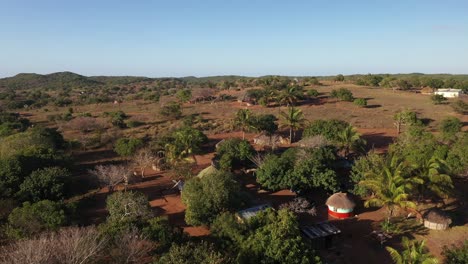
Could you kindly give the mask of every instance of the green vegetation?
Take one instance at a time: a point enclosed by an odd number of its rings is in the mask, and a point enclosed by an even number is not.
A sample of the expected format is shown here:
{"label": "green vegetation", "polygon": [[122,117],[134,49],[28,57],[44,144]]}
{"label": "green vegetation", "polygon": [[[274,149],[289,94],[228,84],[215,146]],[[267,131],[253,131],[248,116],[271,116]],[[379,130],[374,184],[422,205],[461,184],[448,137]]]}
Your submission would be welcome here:
{"label": "green vegetation", "polygon": [[43,200],[32,204],[28,202],[23,203],[21,207],[15,208],[8,217],[7,235],[13,238],[23,238],[30,237],[46,230],[55,230],[66,223],[66,216],[61,204],[47,200]]}
{"label": "green vegetation", "polygon": [[347,101],[352,102],[354,99],[353,95],[351,91],[345,88],[341,88],[337,90],[332,90],[330,94],[330,97],[339,99],[341,101]]}
{"label": "green vegetation", "polygon": [[393,260],[397,264],[404,264],[408,263],[421,264],[437,264],[438,262],[437,258],[427,253],[427,250],[425,245],[425,241],[410,241],[407,237],[403,237],[402,242],[404,249],[403,251],[398,250],[391,247],[385,247],[390,254]]}
{"label": "green vegetation", "polygon": [[239,208],[242,203],[242,199],[239,184],[234,180],[232,175],[228,172],[221,171],[215,173],[206,175],[201,178],[194,178],[186,182],[182,195],[182,201],[187,207],[185,215],[185,219],[188,224],[195,225],[199,225],[208,224],[212,222],[220,212]]}
{"label": "green vegetation", "polygon": [[243,164],[245,164],[254,153],[254,149],[249,143],[248,141],[235,138],[231,138],[233,139],[228,139],[222,142],[218,147],[216,151],[216,156],[219,160],[219,164],[222,169],[227,170],[231,169],[236,166]]}
{"label": "green vegetation", "polygon": [[358,99],[354,99],[353,103],[358,106],[362,107],[366,107],[367,105],[367,100],[364,98],[356,98]]}
{"label": "green vegetation", "polygon": [[335,148],[331,147],[324,147],[315,149],[289,149],[280,156],[271,154],[265,157],[264,161],[258,169],[256,174],[257,180],[263,187],[272,190],[289,189],[301,191],[312,190],[316,188],[321,188],[332,191],[336,191],[339,185],[337,175],[333,169],[333,165],[336,158]]}
{"label": "green vegetation", "polygon": [[447,97],[446,99],[443,95],[435,94],[436,95],[432,95],[431,98],[432,102],[436,105],[439,105],[446,101],[447,101]]}
{"label": "green vegetation", "polygon": [[121,138],[116,141],[114,148],[114,151],[118,154],[123,157],[128,157],[134,154],[137,150],[143,146],[143,142],[141,139],[131,138]]}
{"label": "green vegetation", "polygon": [[462,245],[458,246],[454,245],[450,246],[452,247],[444,246],[443,256],[446,258],[445,263],[450,264],[463,264],[468,263],[468,240],[465,240]]}

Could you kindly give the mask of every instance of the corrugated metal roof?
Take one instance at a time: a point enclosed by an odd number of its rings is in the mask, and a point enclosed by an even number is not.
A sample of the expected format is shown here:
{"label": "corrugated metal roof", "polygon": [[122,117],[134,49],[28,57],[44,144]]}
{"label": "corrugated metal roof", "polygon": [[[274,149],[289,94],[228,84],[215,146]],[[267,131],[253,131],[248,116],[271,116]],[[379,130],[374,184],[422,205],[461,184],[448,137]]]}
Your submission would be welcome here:
{"label": "corrugated metal roof", "polygon": [[254,216],[260,212],[265,210],[269,208],[271,208],[271,206],[267,204],[263,204],[261,205],[249,208],[239,211],[238,212],[239,217],[245,220],[246,220]]}
{"label": "corrugated metal roof", "polygon": [[312,239],[334,235],[341,233],[341,231],[336,227],[330,223],[328,222],[325,222],[316,224],[312,225],[306,226],[301,227],[301,229],[302,233],[306,235],[309,239]]}

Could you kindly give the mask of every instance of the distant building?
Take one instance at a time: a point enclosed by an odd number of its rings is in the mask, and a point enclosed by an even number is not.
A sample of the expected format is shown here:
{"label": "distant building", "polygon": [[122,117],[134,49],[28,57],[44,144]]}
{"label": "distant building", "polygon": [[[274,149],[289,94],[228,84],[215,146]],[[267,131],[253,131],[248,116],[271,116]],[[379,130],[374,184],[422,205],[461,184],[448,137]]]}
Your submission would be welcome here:
{"label": "distant building", "polygon": [[447,89],[438,89],[438,90],[434,92],[434,94],[439,95],[441,95],[446,98],[454,98],[459,97],[462,92],[462,90],[460,89],[454,89],[451,88]]}

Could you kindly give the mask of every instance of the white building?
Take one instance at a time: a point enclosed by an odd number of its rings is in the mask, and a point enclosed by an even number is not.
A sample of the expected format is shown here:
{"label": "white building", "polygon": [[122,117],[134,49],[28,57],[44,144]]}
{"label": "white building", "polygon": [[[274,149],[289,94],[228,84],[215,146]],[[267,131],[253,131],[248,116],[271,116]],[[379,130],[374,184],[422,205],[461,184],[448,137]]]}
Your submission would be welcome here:
{"label": "white building", "polygon": [[437,95],[442,95],[446,98],[452,98],[459,97],[462,92],[461,89],[454,89],[451,88],[447,89],[439,89],[433,93]]}

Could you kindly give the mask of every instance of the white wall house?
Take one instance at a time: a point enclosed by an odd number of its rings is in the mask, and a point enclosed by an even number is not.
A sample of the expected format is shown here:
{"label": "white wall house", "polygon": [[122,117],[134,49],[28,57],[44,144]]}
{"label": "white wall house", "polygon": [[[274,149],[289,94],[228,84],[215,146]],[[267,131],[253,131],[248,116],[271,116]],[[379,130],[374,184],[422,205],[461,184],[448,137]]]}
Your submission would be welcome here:
{"label": "white wall house", "polygon": [[459,97],[461,93],[461,89],[454,89],[448,88],[450,89],[438,89],[438,90],[434,92],[434,94],[441,95],[442,95],[446,98],[452,98]]}

